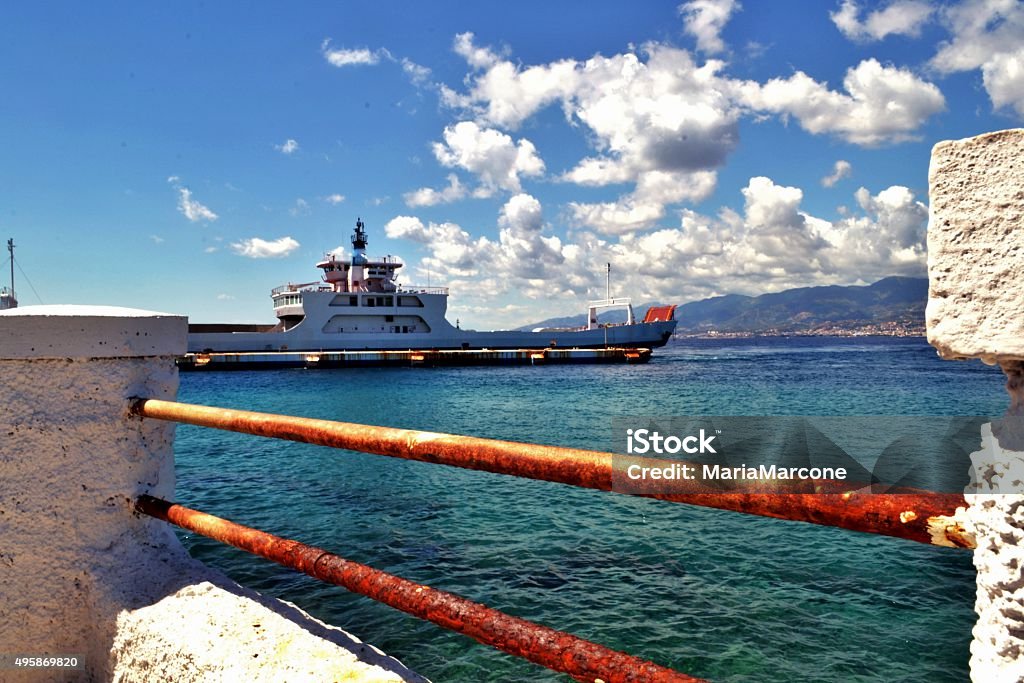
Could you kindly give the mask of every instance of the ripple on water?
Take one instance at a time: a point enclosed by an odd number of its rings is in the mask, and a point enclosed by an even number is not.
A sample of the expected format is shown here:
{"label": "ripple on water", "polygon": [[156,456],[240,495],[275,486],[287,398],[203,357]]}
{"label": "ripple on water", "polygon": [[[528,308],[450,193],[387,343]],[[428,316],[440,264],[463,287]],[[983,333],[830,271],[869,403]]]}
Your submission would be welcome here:
{"label": "ripple on water", "polygon": [[[971,555],[896,540],[424,464],[180,426],[176,443],[179,500],[229,518],[334,550],[341,555],[716,681],[947,681],[966,679],[974,587]],[[180,395],[185,401],[342,420],[607,450],[613,417],[633,415],[800,414],[996,414],[1005,408],[1001,374],[979,365],[941,363],[921,341],[731,340],[712,344],[698,340],[668,347],[646,366],[610,366],[242,372],[183,375]],[[565,679],[370,601],[202,538],[184,537],[192,553],[256,590],[283,598],[375,644],[436,681],[561,681]]]}

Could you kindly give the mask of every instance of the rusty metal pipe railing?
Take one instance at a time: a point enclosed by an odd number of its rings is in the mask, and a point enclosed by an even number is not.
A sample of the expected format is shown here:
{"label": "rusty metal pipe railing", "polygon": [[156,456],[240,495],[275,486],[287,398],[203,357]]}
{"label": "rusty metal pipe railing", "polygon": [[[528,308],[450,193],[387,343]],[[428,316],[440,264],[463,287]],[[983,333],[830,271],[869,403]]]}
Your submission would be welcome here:
{"label": "rusty metal pipe railing", "polygon": [[144,494],[137,499],[135,507],[137,511],[255,554],[323,581],[338,585],[407,613],[470,637],[480,642],[546,667],[569,675],[579,681],[617,683],[697,683],[701,680],[558,630],[515,617],[451,593],[434,589],[344,558],[320,548],[280,537]]}
{"label": "rusty metal pipe railing", "polygon": [[[140,416],[263,436],[553,482],[613,492],[614,454],[601,452],[463,436],[219,408],[152,399],[136,399],[130,412]],[[941,546],[974,548],[974,540],[957,518],[967,504],[963,495],[905,489],[898,493],[872,494],[845,482],[811,482],[808,488],[792,492],[765,491],[739,493],[720,490],[690,479],[673,482],[673,492],[632,494],[669,501],[897,537]],[[630,463],[646,462],[652,466],[664,465],[664,461],[629,458]]]}

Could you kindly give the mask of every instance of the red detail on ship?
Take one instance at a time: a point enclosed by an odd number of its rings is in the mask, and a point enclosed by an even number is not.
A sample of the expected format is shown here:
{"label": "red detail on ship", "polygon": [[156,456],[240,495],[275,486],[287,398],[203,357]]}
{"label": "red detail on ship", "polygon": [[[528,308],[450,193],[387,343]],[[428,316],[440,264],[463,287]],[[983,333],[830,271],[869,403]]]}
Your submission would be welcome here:
{"label": "red detail on ship", "polygon": [[677,306],[675,305],[667,305],[665,306],[657,306],[649,308],[646,313],[643,323],[660,322],[666,322],[674,319],[674,312]]}

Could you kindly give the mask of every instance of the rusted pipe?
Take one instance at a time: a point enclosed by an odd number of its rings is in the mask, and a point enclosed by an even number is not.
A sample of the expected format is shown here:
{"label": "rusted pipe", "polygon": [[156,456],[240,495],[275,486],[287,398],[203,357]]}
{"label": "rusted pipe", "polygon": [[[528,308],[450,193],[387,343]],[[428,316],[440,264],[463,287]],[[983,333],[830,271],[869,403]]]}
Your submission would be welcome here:
{"label": "rusted pipe", "polygon": [[701,680],[560,631],[506,614],[454,594],[434,589],[344,558],[317,547],[280,537],[144,494],[135,502],[137,511],[255,554],[328,583],[338,585],[407,613],[470,637],[485,644],[570,676],[579,681],[617,683],[697,683]]}
{"label": "rusted pipe", "polygon": [[[618,481],[626,479],[621,469],[625,463],[664,467],[665,461],[622,456],[601,452],[340,422],[211,407],[152,399],[137,399],[130,408],[133,415],[407,459],[554,482],[612,492],[618,458]],[[897,493],[869,493],[848,482],[813,481],[796,483],[791,490],[781,492],[776,488],[755,492],[725,492],[694,479],[661,483],[672,488],[668,492],[630,494],[675,502],[897,537],[941,546],[974,548],[974,539],[960,521],[967,506],[963,495],[904,489]]]}

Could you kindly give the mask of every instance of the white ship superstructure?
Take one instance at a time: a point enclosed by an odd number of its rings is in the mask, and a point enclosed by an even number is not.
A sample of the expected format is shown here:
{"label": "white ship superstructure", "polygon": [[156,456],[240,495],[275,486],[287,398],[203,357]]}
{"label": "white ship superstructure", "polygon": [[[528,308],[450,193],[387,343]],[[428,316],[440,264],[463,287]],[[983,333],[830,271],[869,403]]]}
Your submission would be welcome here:
{"label": "white ship superstructure", "polygon": [[[315,266],[323,271],[321,281],[276,287],[271,294],[278,324],[266,331],[255,331],[253,326],[192,325],[189,336],[189,352],[296,351],[301,350],[500,349],[556,347],[598,348],[603,347],[657,347],[665,344],[675,328],[674,305],[649,310],[644,322],[635,323],[630,299],[614,298],[589,303],[588,325],[575,330],[511,331],[484,332],[460,329],[446,320],[448,288],[401,285],[397,281],[397,271],[404,265],[395,257],[371,259],[366,256],[367,237],[364,223],[359,219],[352,237],[353,253],[349,260],[329,253]],[[622,325],[599,325],[598,311],[611,308],[626,309],[627,323]]]}

